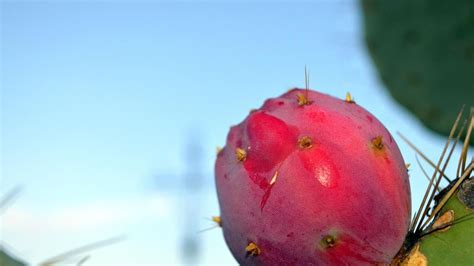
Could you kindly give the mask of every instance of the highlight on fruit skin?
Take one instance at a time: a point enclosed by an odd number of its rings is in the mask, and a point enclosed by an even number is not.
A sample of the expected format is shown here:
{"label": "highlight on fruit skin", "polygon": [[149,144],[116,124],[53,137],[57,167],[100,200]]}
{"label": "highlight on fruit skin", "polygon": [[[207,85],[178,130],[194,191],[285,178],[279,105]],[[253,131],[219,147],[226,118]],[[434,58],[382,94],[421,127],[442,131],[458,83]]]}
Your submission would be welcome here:
{"label": "highlight on fruit skin", "polygon": [[[216,156],[215,175],[224,239],[239,264],[252,265],[360,265],[389,264],[401,248],[410,224],[411,200],[407,169],[396,143],[390,133],[374,116],[357,104],[308,89],[295,88],[280,96],[266,100],[262,107],[250,113],[244,121],[230,129],[224,149]],[[245,150],[245,156],[238,156],[243,153],[238,149]]]}

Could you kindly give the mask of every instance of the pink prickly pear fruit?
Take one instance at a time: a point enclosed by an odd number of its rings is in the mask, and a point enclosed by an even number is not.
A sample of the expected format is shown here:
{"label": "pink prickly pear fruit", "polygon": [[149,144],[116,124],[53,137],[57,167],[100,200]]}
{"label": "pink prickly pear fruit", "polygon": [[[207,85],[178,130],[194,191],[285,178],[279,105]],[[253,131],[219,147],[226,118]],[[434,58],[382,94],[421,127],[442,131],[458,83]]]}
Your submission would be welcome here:
{"label": "pink prickly pear fruit", "polygon": [[220,221],[226,242],[234,256],[240,264],[251,265],[373,265],[389,263],[401,247],[409,226],[411,210],[411,199],[407,170],[397,145],[388,131],[374,116],[351,100],[350,95],[344,100],[310,90],[294,89],[277,98],[268,99],[260,109],[252,111],[243,122],[231,128],[226,145],[218,154],[215,167],[216,183],[221,214]]}

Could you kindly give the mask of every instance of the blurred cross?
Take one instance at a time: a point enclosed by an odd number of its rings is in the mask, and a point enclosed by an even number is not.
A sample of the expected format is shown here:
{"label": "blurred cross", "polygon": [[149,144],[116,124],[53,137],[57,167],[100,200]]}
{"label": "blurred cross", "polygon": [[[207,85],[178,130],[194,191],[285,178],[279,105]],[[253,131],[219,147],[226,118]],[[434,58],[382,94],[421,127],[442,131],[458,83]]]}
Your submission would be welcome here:
{"label": "blurred cross", "polygon": [[[181,232],[180,251],[183,265],[197,264],[199,260],[201,245],[198,234],[199,228],[199,221],[201,212],[200,207],[203,204],[202,199],[202,190],[204,182],[204,175],[202,174],[204,155],[202,147],[202,137],[196,128],[191,128],[186,139],[184,154],[184,165],[186,165],[184,174],[166,175],[159,175],[156,177],[160,190],[169,189],[179,191],[178,197],[182,200],[179,216]],[[177,182],[169,182],[169,180],[174,180]]]}

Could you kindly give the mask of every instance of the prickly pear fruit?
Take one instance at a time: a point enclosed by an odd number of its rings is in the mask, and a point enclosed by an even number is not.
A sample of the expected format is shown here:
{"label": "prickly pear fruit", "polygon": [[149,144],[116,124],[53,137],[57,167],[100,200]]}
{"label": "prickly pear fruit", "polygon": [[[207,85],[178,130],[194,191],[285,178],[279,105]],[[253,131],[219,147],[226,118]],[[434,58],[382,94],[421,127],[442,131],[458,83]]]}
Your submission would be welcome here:
{"label": "prickly pear fruit", "polygon": [[366,265],[390,262],[402,245],[409,225],[411,208],[410,191],[406,167],[398,148],[391,135],[375,117],[357,104],[349,97],[343,100],[310,90],[294,89],[277,98],[267,100],[260,109],[252,111],[243,122],[231,128],[224,148],[218,152],[215,168],[217,189],[221,215],[220,220],[226,242],[234,256],[241,265]]}

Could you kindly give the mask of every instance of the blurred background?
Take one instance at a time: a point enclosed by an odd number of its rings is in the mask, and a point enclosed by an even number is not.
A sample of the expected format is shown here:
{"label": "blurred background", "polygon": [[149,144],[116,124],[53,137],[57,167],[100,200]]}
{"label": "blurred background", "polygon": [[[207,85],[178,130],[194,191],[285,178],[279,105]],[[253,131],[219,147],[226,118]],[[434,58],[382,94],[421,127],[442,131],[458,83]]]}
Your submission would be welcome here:
{"label": "blurred background", "polygon": [[[349,90],[357,102],[381,120],[395,137],[410,169],[414,210],[419,204],[427,182],[416,162],[414,153],[395,133],[399,131],[409,138],[433,160],[437,160],[446,138],[431,132],[392,98],[379,77],[365,44],[362,6],[356,0],[280,1],[229,1],[80,1],[76,2],[42,1],[2,1],[0,5],[1,129],[0,197],[20,185],[21,193],[0,214],[0,244],[25,262],[36,264],[65,251],[110,237],[125,236],[123,241],[85,253],[90,256],[85,265],[236,264],[226,246],[219,228],[201,231],[214,227],[211,217],[219,214],[213,172],[216,146],[223,146],[229,127],[242,121],[250,109],[259,107],[266,98],[278,96],[294,86],[304,87],[304,67],[308,66],[311,88],[342,98]],[[430,174],[433,170],[425,165]]]}

